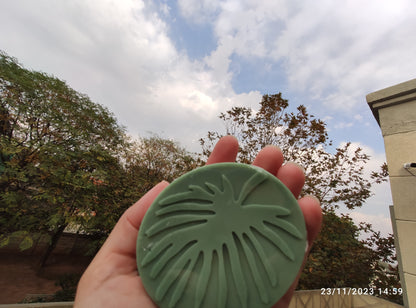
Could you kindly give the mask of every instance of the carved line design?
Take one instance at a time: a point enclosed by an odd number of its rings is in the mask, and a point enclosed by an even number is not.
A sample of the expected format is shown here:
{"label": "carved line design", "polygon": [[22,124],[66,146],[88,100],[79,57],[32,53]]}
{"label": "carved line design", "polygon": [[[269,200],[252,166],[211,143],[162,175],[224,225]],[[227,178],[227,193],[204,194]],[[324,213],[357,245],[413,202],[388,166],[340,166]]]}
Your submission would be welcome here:
{"label": "carved line design", "polygon": [[[174,308],[182,297],[196,264],[202,264],[196,285],[194,308],[201,307],[214,271],[218,280],[212,283],[218,287],[217,307],[221,308],[226,306],[228,293],[227,286],[231,283],[235,284],[241,307],[247,307],[248,289],[241,261],[249,264],[250,274],[256,286],[258,295],[263,303],[267,304],[271,301],[264,285],[267,281],[274,287],[278,284],[277,274],[270,263],[260,239],[264,238],[280,250],[285,257],[293,262],[294,258],[293,251],[279,235],[280,232],[285,232],[296,238],[301,238],[301,232],[291,223],[281,218],[290,215],[290,211],[286,208],[275,204],[243,204],[252,191],[266,179],[265,174],[257,173],[245,182],[236,199],[233,186],[225,175],[222,176],[223,189],[209,182],[205,183],[206,188],[196,185],[189,185],[188,191],[171,195],[159,201],[159,209],[154,213],[160,220],[145,232],[146,236],[150,238],[157,236],[161,237],[156,242],[146,253],[141,262],[142,267],[151,266],[150,277],[160,281],[156,291],[156,301],[162,301],[171,289],[168,307]],[[236,211],[250,218],[250,225],[246,226],[244,230],[232,230],[231,234],[225,237],[222,246],[208,249],[204,245],[209,239],[207,234],[201,231],[210,223],[214,223],[225,205],[231,207]],[[259,265],[267,274],[268,280],[264,281],[261,276]],[[161,276],[163,269],[169,267],[168,275]],[[226,273],[226,266],[231,270],[231,278]],[[232,201],[224,205],[223,199]],[[172,234],[176,234],[175,241],[172,241]],[[263,214],[259,217],[258,212]]]}

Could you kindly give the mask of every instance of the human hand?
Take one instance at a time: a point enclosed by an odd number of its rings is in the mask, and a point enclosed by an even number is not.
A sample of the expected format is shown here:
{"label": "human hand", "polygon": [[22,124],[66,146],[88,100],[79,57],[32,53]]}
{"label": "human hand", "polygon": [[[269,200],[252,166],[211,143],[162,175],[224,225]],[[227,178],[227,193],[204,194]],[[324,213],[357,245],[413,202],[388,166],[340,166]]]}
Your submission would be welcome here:
{"label": "human hand", "polygon": [[[83,275],[78,286],[74,307],[78,308],[87,307],[137,307],[152,308],[156,306],[146,292],[137,271],[136,258],[136,246],[137,234],[144,215],[156,197],[169,183],[161,182],[151,190],[123,214],[106,241]],[[297,199],[304,184],[304,173],[300,167],[292,163],[283,164],[283,155],[277,147],[267,146],[259,152],[253,164],[266,170],[279,178],[290,190]],[[308,249],[305,255],[305,261],[314,240],[318,234],[322,223],[322,214],[318,200],[311,196],[307,196],[297,200],[304,216],[308,237]],[[219,140],[206,164],[225,162],[234,162],[238,152],[238,141],[233,137],[227,136]],[[302,270],[301,268],[297,277],[286,293],[272,308],[288,307]]]}

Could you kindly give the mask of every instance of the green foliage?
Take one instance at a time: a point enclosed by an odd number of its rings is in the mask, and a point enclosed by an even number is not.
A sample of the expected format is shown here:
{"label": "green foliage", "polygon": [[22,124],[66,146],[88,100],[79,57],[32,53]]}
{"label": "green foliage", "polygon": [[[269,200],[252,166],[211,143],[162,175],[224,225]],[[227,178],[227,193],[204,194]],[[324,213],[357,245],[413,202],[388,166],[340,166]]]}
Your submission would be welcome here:
{"label": "green foliage", "polygon": [[[101,204],[97,192],[98,183],[104,183],[110,180],[114,169],[121,168],[117,154],[124,145],[124,130],[109,111],[100,105],[92,102],[88,97],[73,90],[62,81],[46,74],[25,69],[13,58],[1,52],[0,60],[0,161],[2,166],[0,176],[0,230],[2,234],[11,234],[16,231],[39,232],[47,233],[66,226],[70,223],[82,226],[91,218],[91,214]],[[22,243],[22,248],[26,248],[32,244],[28,236]],[[111,164],[115,168],[107,168]]]}
{"label": "green foliage", "polygon": [[19,245],[20,250],[26,250],[32,247],[33,245],[33,240],[29,233],[23,239]]}
{"label": "green foliage", "polygon": [[[371,235],[365,242],[366,245],[371,248],[372,257],[374,261],[372,265],[373,274],[374,274],[371,284],[371,286],[378,290],[392,290],[401,288],[397,259],[394,243],[394,238],[392,234],[386,237],[382,237],[380,233],[371,230]],[[379,296],[383,298],[397,303],[403,305],[403,298],[401,294],[385,294],[385,292],[379,292]]]}
{"label": "green foliage", "polygon": [[7,246],[11,243],[19,243],[18,248],[22,251],[26,250],[32,247],[34,241],[32,235],[27,231],[16,231],[9,234],[4,234],[0,235],[0,248]]}
{"label": "green foliage", "polygon": [[55,284],[56,285],[61,287],[61,290],[60,290],[55,293],[53,297],[50,301],[58,302],[73,301],[75,300],[75,296],[78,283],[82,275],[78,274],[64,274],[66,275],[61,276]]}
{"label": "green foliage", "polygon": [[130,151],[127,155],[126,164],[126,168],[128,171],[128,175],[131,180],[141,183],[139,192],[137,196],[141,196],[158,183],[163,180],[171,182],[181,175],[193,169],[202,163],[194,157],[194,155],[173,141],[162,138],[156,135],[152,135],[147,138],[140,138],[134,142]]}
{"label": "green foliage", "polygon": [[125,210],[139,199],[156,184],[164,180],[171,181],[183,174],[195,168],[200,162],[195,158],[193,154],[188,152],[178,144],[170,140],[168,140],[156,135],[152,135],[149,137],[143,137],[136,140],[125,140],[126,145],[119,153],[120,160],[123,164],[108,163],[105,168],[112,176],[108,181],[96,185],[94,195],[96,202],[100,202],[100,207],[96,206],[93,210],[94,216],[85,222],[83,229],[88,233],[95,236],[97,239],[96,246],[91,248],[91,253],[97,251],[120,217]]}
{"label": "green foliage", "polygon": [[371,249],[367,247],[357,239],[359,234],[359,229],[348,216],[338,216],[333,212],[326,212],[324,216],[323,227],[321,232],[312,249],[306,266],[303,271],[299,286],[300,289],[318,289],[324,287],[343,287],[368,288],[370,284],[372,275],[372,256]]}
{"label": "green foliage", "polygon": [[163,180],[170,181],[195,167],[198,163],[191,154],[174,142],[155,136],[132,141],[125,135],[125,131],[107,109],[67,86],[65,82],[44,73],[24,69],[16,60],[1,52],[0,60],[0,219],[1,245],[6,245],[10,236],[15,232],[29,232],[22,242],[22,249],[31,245],[30,234],[39,233],[48,233],[51,237],[51,244],[47,253],[51,251],[65,228],[69,225],[94,236],[97,240],[97,244],[91,253],[95,252],[110,232],[123,212],[155,184]]}

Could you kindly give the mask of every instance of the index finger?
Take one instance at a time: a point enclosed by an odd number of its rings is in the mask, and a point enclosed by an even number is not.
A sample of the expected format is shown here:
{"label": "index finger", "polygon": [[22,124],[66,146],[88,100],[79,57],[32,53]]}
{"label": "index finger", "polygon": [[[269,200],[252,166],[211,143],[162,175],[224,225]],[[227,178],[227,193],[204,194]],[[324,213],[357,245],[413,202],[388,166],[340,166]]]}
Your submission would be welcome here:
{"label": "index finger", "polygon": [[234,137],[230,135],[223,137],[218,141],[210,155],[207,161],[206,165],[217,163],[226,162],[235,162],[239,148],[237,139]]}

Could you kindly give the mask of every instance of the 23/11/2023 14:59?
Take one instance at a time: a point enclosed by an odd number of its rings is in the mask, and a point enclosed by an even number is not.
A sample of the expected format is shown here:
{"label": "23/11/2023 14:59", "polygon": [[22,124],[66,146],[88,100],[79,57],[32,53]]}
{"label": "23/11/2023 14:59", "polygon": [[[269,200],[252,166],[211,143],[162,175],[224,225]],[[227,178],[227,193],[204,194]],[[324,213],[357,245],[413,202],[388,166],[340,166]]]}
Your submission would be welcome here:
{"label": "23/11/2023 14:59", "polygon": [[332,295],[383,295],[381,294],[388,295],[400,295],[404,294],[402,288],[321,288],[321,295],[325,296]]}

